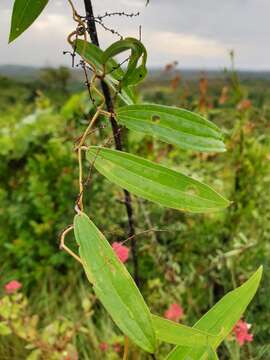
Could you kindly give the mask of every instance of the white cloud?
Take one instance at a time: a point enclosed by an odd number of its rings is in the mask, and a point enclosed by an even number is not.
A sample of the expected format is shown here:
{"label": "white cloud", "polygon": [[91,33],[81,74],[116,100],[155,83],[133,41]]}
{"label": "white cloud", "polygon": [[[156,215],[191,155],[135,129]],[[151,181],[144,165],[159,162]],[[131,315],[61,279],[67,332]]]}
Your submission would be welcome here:
{"label": "white cloud", "polygon": [[146,0],[121,0],[122,5],[127,6],[131,8],[133,7],[134,8],[144,8],[146,3]]}
{"label": "white cloud", "polygon": [[228,50],[230,46],[220,41],[199,36],[192,34],[169,32],[155,32],[152,31],[144,33],[143,40],[148,50],[149,58],[149,63],[154,66],[159,66],[175,60],[179,61],[180,66],[187,67],[201,67],[199,68],[216,67],[218,65],[222,67],[228,56]]}
{"label": "white cloud", "polygon": [[40,19],[39,19],[34,23],[32,27],[32,31],[36,30],[40,32],[53,34],[55,32],[60,33],[67,34],[72,31],[72,22],[70,22],[68,17],[64,15],[56,14],[52,13],[44,16]]}
{"label": "white cloud", "polygon": [[[95,14],[103,14],[107,11],[141,12],[141,16],[130,19],[123,17],[112,17],[105,19],[106,25],[119,31],[124,36],[138,37],[138,27],[142,24],[142,39],[148,50],[150,66],[163,65],[167,62],[178,60],[181,67],[197,67],[202,68],[221,67],[228,62],[228,49],[234,48],[237,55],[237,64],[240,68],[269,69],[270,49],[266,46],[270,27],[269,22],[270,0],[229,0],[225,1],[209,0],[151,0],[149,6],[145,8],[145,0],[93,0]],[[44,12],[33,26],[29,29],[11,45],[7,46],[12,4],[12,0],[0,0],[0,12],[1,16],[0,27],[0,64],[7,63],[14,63],[43,65],[48,62],[57,65],[63,63],[68,63],[68,58],[62,56],[62,51],[68,48],[66,41],[67,36],[75,27],[67,0],[56,0],[50,1]],[[118,39],[98,26],[99,37],[102,48]],[[85,12],[82,0],[72,0],[81,15]]]}
{"label": "white cloud", "polygon": [[152,33],[148,36],[146,40],[151,51],[156,51],[160,46],[162,44],[161,48],[163,52],[170,54],[172,56],[182,57],[191,56],[198,56],[206,58],[211,57],[215,57],[224,56],[227,52],[228,47],[224,44],[215,40],[201,37],[191,34],[187,34],[168,32],[158,32],[156,33]]}

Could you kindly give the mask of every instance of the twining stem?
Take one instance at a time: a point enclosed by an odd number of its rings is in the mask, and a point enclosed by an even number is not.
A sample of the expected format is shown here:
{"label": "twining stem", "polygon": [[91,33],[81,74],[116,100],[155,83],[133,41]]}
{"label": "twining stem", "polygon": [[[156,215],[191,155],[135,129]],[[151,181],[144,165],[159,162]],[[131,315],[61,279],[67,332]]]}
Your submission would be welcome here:
{"label": "twining stem", "polygon": [[[139,271],[137,250],[137,246],[135,236],[135,230],[131,197],[130,193],[126,190],[123,190],[124,193],[125,205],[128,218],[128,228],[129,226],[128,235],[130,237],[132,237],[131,242],[131,249],[133,265],[134,275],[134,279],[137,285],[140,286],[140,280]],[[114,106],[112,98],[108,87],[106,83],[101,80],[101,86],[104,96],[107,109],[110,114],[110,121],[113,133],[115,145],[115,149],[122,151],[123,149],[121,136],[119,127],[113,115],[114,111]],[[95,21],[94,16],[92,4],[91,0],[84,0],[84,3],[86,12],[88,32],[90,37],[93,44],[99,47],[99,43]]]}
{"label": "twining stem", "polygon": [[79,143],[76,148],[78,149],[82,147],[83,146],[86,139],[86,138],[90,132],[90,131],[98,118],[101,112],[101,110],[102,109],[98,108],[95,114],[91,120],[84,133],[79,142]]}
{"label": "twining stem", "polygon": [[82,159],[81,153],[82,155],[81,147],[79,147],[78,150],[78,155],[79,173],[79,198],[78,202],[80,210],[83,211],[83,189],[84,191],[83,176]]}
{"label": "twining stem", "polygon": [[103,107],[103,103],[97,110],[95,114],[89,123],[89,124],[80,140],[78,145],[77,145],[76,149],[78,153],[79,173],[79,197],[78,204],[81,211],[83,211],[83,194],[84,188],[83,175],[82,156],[82,146],[83,146],[87,136],[95,123],[99,116],[101,111],[101,107]]}
{"label": "twining stem", "polygon": [[68,254],[75,258],[76,260],[82,264],[82,261],[78,255],[77,255],[65,245],[65,238],[68,233],[72,230],[73,230],[74,226],[73,225],[69,225],[62,233],[60,239],[60,249],[61,249],[65,250]]}
{"label": "twining stem", "polygon": [[127,360],[128,358],[129,344],[129,340],[127,336],[125,336],[124,350],[123,359],[123,360]]}

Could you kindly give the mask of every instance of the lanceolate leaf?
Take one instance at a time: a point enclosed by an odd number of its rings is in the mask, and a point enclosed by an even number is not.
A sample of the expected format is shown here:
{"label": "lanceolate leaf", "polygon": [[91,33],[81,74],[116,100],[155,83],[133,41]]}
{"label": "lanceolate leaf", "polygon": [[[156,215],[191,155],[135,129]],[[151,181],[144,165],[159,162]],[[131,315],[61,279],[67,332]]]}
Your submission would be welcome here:
{"label": "lanceolate leaf", "polygon": [[135,105],[120,107],[116,112],[117,121],[121,124],[132,130],[152,135],[159,139],[168,143],[173,144],[181,148],[207,152],[222,152],[226,150],[222,138],[222,134],[218,127],[198,114],[182,109],[178,108],[153,104],[143,104],[139,105]]}
{"label": "lanceolate leaf", "polygon": [[11,42],[19,36],[32,24],[41,13],[47,4],[49,0],[15,0],[13,8],[12,16],[11,27],[9,38],[9,42]]}
{"label": "lanceolate leaf", "polygon": [[[217,335],[217,336],[210,341],[210,344],[213,349],[216,349],[232,330],[236,322],[239,320],[257,291],[262,275],[262,267],[260,267],[254,275],[240,287],[228,293],[195,324],[194,328]],[[167,360],[177,360],[181,359],[202,360],[207,359],[208,350],[202,349],[193,349],[183,346],[178,346],[168,355]]]}
{"label": "lanceolate leaf", "polygon": [[[75,47],[75,51],[87,62],[95,65],[97,70],[101,73],[103,70],[103,66],[102,57],[104,53],[102,50],[93,44],[77,39]],[[116,92],[119,84],[119,80],[123,79],[124,73],[121,68],[114,59],[109,59],[106,65],[106,75],[104,79],[105,81],[112,90]],[[121,92],[118,92],[118,96],[128,105],[135,103],[135,97],[133,92],[130,88],[126,87],[126,88],[121,90]]]}
{"label": "lanceolate leaf", "polygon": [[86,215],[82,213],[75,216],[74,223],[74,228],[76,240],[79,246],[79,253],[82,260],[84,269],[89,280],[93,285],[95,293],[114,321],[122,331],[126,335],[139,346],[147,352],[154,352],[156,347],[156,338],[152,323],[152,319],[148,308],[134,281],[125,267],[118,259],[109,243],[103,235]]}
{"label": "lanceolate leaf", "polygon": [[207,347],[210,342],[210,340],[214,341],[214,336],[202,331],[165,319],[155,315],[152,315],[153,323],[157,338],[160,340],[171,344],[187,346],[188,347]]}
{"label": "lanceolate leaf", "polygon": [[195,212],[203,212],[217,210],[227,207],[229,203],[228,201],[208,186],[180,173],[150,161],[134,155],[106,148],[93,147],[88,150],[87,155],[88,159],[93,162],[98,171],[111,181],[134,194],[165,206],[179,210]]}

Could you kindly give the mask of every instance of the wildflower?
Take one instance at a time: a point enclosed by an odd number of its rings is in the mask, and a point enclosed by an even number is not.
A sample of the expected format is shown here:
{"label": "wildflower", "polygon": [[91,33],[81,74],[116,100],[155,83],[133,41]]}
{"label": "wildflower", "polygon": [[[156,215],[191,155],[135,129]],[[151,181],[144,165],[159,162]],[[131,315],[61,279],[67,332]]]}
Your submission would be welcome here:
{"label": "wildflower", "polygon": [[129,256],[129,248],[125,246],[120,243],[116,242],[115,241],[112,245],[112,247],[114,251],[118,257],[121,262],[124,263],[128,260]]}
{"label": "wildflower", "polygon": [[183,318],[184,313],[183,309],[179,304],[175,303],[174,303],[170,305],[170,306],[165,312],[164,316],[169,320],[170,320],[178,322],[179,320]]}
{"label": "wildflower", "polygon": [[106,342],[101,342],[99,345],[100,350],[104,352],[108,350],[109,346]]}
{"label": "wildflower", "polygon": [[75,350],[71,351],[73,352],[67,354],[67,356],[63,359],[66,360],[79,360],[77,351]]}
{"label": "wildflower", "polygon": [[22,287],[22,284],[16,280],[13,280],[11,281],[5,285],[5,291],[7,294],[11,294],[14,293]]}
{"label": "wildflower", "polygon": [[222,89],[221,94],[219,100],[219,105],[224,105],[227,101],[228,100],[229,88],[226,86],[225,85]]}
{"label": "wildflower", "polygon": [[122,349],[121,345],[120,344],[116,342],[116,343],[113,344],[113,348],[116,353],[120,353]]}
{"label": "wildflower", "polygon": [[250,109],[252,106],[252,102],[248,99],[244,99],[238,104],[237,108],[238,110],[243,111]]}
{"label": "wildflower", "polygon": [[250,334],[249,331],[251,325],[246,322],[242,320],[239,320],[236,324],[233,329],[233,331],[236,337],[236,340],[240,346],[244,345],[245,342],[252,342],[253,340],[253,334]]}

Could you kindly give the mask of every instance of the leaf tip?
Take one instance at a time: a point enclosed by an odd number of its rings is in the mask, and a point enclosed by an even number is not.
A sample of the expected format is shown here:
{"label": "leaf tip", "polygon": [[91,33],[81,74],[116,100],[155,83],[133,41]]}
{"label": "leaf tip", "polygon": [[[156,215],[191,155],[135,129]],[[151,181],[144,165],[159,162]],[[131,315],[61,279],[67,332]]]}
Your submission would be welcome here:
{"label": "leaf tip", "polygon": [[261,265],[251,277],[252,279],[256,281],[257,287],[258,287],[262,277],[263,271],[263,265]]}
{"label": "leaf tip", "polygon": [[16,38],[16,37],[11,31],[9,35],[8,44],[9,44],[15,40]]}
{"label": "leaf tip", "polygon": [[260,266],[257,271],[257,273],[261,279],[263,273],[263,269],[264,269],[263,265],[260,265]]}
{"label": "leaf tip", "polygon": [[221,194],[220,196],[222,199],[222,208],[225,209],[232,205],[233,201],[229,200],[223,196]]}

